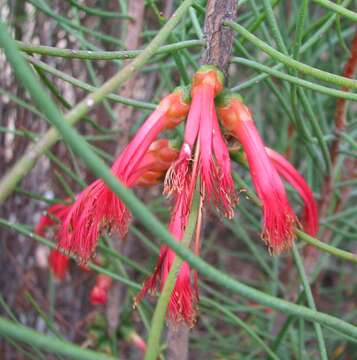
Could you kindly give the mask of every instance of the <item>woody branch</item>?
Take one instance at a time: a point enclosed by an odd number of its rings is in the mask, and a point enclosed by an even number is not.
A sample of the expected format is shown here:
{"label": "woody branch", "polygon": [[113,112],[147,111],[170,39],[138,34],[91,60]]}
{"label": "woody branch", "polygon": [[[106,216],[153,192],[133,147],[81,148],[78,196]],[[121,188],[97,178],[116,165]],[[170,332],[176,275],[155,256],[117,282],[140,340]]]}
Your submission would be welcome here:
{"label": "woody branch", "polygon": [[201,64],[211,64],[220,68],[223,72],[225,76],[227,76],[229,64],[234,38],[234,34],[232,29],[223,25],[223,22],[227,20],[235,20],[237,9],[237,0],[231,0],[224,1],[218,0],[208,0],[204,25],[204,38],[206,42],[206,47],[203,52],[200,60]]}

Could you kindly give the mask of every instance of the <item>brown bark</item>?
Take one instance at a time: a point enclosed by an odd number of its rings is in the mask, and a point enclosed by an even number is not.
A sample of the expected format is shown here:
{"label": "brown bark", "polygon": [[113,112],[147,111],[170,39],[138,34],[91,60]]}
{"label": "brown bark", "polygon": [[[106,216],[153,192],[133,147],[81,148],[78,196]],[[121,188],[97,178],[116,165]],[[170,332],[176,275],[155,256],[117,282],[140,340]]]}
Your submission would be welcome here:
{"label": "brown bark", "polygon": [[167,360],[188,360],[188,351],[189,333],[189,329],[185,323],[173,324],[169,323],[168,328],[167,341],[168,345],[167,354]]}
{"label": "brown bark", "polygon": [[226,77],[228,72],[229,62],[234,38],[234,34],[232,29],[223,25],[223,21],[228,20],[235,20],[237,9],[237,0],[231,0],[224,1],[218,0],[208,0],[204,25],[204,38],[206,41],[206,47],[203,52],[200,60],[201,64],[211,64],[220,68]]}

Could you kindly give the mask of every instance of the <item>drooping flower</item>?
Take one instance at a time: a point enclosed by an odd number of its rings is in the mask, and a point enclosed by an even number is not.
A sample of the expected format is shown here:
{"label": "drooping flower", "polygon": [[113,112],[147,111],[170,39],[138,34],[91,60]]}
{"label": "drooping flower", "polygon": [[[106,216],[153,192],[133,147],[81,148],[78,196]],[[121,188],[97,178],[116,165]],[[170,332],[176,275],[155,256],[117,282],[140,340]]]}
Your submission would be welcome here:
{"label": "drooping flower", "polygon": [[[202,66],[194,76],[191,91],[192,100],[185,129],[184,140],[178,159],[169,170],[166,176],[165,183],[165,193],[168,195],[173,194],[178,194],[182,192],[187,182],[195,182],[195,179],[191,179],[191,168],[193,153],[195,147],[199,148],[199,169],[197,176],[201,176],[204,194],[207,200],[212,200],[215,206],[230,218],[234,215],[234,209],[237,199],[234,187],[234,183],[231,176],[229,155],[227,147],[221,133],[218,122],[215,107],[214,98],[223,89],[223,76],[219,70],[211,66]],[[190,204],[190,197],[193,194],[186,194],[186,204]]]}
{"label": "drooping flower", "polygon": [[[187,262],[183,262],[177,275],[175,285],[170,297],[167,313],[167,318],[174,323],[184,320],[190,327],[194,325],[197,311],[196,306],[198,299],[198,294],[197,283],[192,281],[190,268]],[[154,273],[145,281],[141,291],[136,297],[135,303],[140,302],[147,292],[154,293],[163,289],[170,271],[176,255],[174,251],[170,249],[167,245],[163,245],[160,249],[159,258]],[[177,241],[181,241],[183,237],[185,228],[188,220],[188,215],[185,211],[184,197],[182,192],[177,199],[172,214],[173,214],[169,225],[169,231]]]}
{"label": "drooping flower", "polygon": [[228,131],[240,142],[247,157],[253,184],[262,203],[263,209],[263,225],[262,238],[269,248],[270,252],[274,254],[290,248],[295,237],[295,233],[294,228],[297,223],[297,218],[290,204],[282,181],[273,163],[270,159],[256,127],[250,110],[244,105],[239,96],[233,95],[225,99],[224,103],[218,107],[218,112],[224,128]]}
{"label": "drooping flower", "polygon": [[68,271],[69,265],[69,257],[57,250],[52,250],[49,255],[48,260],[49,266],[53,275],[57,280],[62,281],[65,277]]}
{"label": "drooping flower", "polygon": [[309,186],[305,180],[289,161],[285,159],[282,155],[273,150],[269,148],[266,148],[267,153],[274,166],[280,175],[295,188],[304,201],[304,210],[302,218],[302,222],[304,230],[313,237],[317,235],[318,229],[318,213],[316,201],[314,199],[313,194]]}
{"label": "drooping flower", "polygon": [[[104,229],[116,231],[123,237],[126,233],[131,216],[128,210],[123,203],[106,185],[102,180],[98,179],[90,185],[78,195],[75,202],[63,222],[59,233],[59,246],[67,251],[72,252],[78,255],[79,260],[86,262],[94,252],[100,232]],[[129,188],[144,174],[140,171],[143,162],[148,163],[151,159],[145,159],[145,155],[159,133],[167,128],[171,128],[179,124],[187,114],[189,105],[185,101],[186,96],[183,89],[179,89],[163,99],[155,110],[139,129],[133,139],[119,156],[112,167],[113,174]]]}
{"label": "drooping flower", "polygon": [[108,299],[108,293],[110,289],[112,286],[112,278],[108,276],[103,274],[100,274],[96,276],[96,283],[94,287],[92,289],[90,295],[90,301],[92,305],[104,305],[107,303]]}

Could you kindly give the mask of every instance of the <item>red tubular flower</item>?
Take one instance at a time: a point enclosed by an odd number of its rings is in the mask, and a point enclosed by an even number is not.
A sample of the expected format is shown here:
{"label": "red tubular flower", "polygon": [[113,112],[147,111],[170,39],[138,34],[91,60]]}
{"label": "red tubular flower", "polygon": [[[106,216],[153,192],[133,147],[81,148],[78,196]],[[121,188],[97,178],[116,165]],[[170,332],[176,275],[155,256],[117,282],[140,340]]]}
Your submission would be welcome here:
{"label": "red tubular flower", "polygon": [[112,285],[112,278],[106,275],[101,274],[96,276],[96,283],[94,287],[92,289],[90,295],[90,300],[91,304],[96,305],[104,305],[107,303],[108,299],[108,293]]}
{"label": "red tubular flower", "polygon": [[[194,326],[196,315],[196,304],[198,300],[198,291],[196,282],[193,284],[191,278],[191,271],[187,262],[183,262],[177,276],[175,285],[170,298],[167,314],[168,319],[175,323],[184,320],[190,326]],[[163,245],[160,250],[159,258],[153,275],[146,280],[140,293],[136,296],[135,303],[140,302],[147,292],[155,293],[159,290],[162,291],[175,258],[176,254],[168,246]],[[184,229],[187,224],[188,216],[184,209],[184,197],[180,195],[177,199],[169,226],[169,230],[174,237],[179,241],[183,239]]]}
{"label": "red tubular flower", "polygon": [[318,214],[317,205],[314,199],[313,194],[310,188],[304,179],[291,163],[290,163],[280,154],[270,148],[266,148],[267,153],[274,166],[280,175],[284,177],[297,191],[303,199],[305,206],[304,205],[303,221],[302,221],[304,230],[312,236],[316,236],[318,229]]}
{"label": "red tubular flower", "polygon": [[[59,246],[67,251],[77,254],[80,260],[86,262],[94,251],[100,231],[104,228],[118,231],[122,237],[126,234],[131,215],[123,203],[105,184],[102,180],[98,179],[90,185],[77,196],[76,200],[61,226],[59,237]],[[148,149],[160,132],[167,128],[172,128],[184,119],[188,111],[188,104],[185,103],[183,90],[179,89],[163,99],[155,110],[140,128],[134,137],[112,166],[112,171],[126,186],[131,187],[137,179],[135,175],[140,167]]]}
{"label": "red tubular flower", "polygon": [[56,250],[52,250],[48,258],[48,262],[53,275],[56,279],[60,281],[63,280],[68,271],[69,265],[69,259],[67,256]]}
{"label": "red tubular flower", "polygon": [[255,126],[250,110],[243,104],[239,98],[232,96],[228,103],[221,106],[218,111],[222,122],[225,128],[241,143],[247,157],[253,183],[263,206],[263,225],[262,238],[269,248],[269,251],[274,254],[279,253],[283,250],[289,249],[295,236],[294,227],[297,221],[296,217],[289,203],[287,195],[282,181],[277,171],[269,158],[262,140]]}
{"label": "red tubular flower", "polygon": [[[215,96],[223,89],[223,75],[215,68],[211,66],[204,66],[194,75],[191,92],[192,100],[185,129],[184,142],[178,159],[168,171],[165,182],[165,192],[168,196],[172,193],[178,194],[182,192],[187,182],[191,182],[191,175],[190,164],[192,160],[193,150],[194,146],[199,146],[199,171],[197,175],[201,175],[204,192],[207,200],[211,199],[217,208],[221,210],[227,217],[232,217],[234,213],[234,206],[236,203],[236,197],[233,180],[231,176],[228,150],[221,133],[217,118],[214,101]],[[186,204],[189,204],[192,194],[187,194]]]}

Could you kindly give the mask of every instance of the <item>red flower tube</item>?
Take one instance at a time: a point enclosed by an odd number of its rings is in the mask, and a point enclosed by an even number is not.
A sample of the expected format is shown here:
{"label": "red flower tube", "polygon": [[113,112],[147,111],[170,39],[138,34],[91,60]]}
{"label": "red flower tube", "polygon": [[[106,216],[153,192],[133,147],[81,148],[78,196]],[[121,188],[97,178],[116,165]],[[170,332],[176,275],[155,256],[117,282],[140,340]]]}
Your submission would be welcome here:
{"label": "red flower tube", "polygon": [[[90,185],[78,195],[75,202],[63,222],[59,234],[59,246],[67,251],[77,254],[81,261],[86,262],[94,252],[100,231],[104,229],[117,230],[122,237],[126,234],[131,215],[123,203],[106,185],[102,180],[98,179]],[[141,162],[150,146],[161,131],[175,126],[184,118],[188,111],[188,104],[185,103],[183,90],[178,90],[164,98],[155,110],[140,128],[134,137],[112,166],[112,171],[126,186],[131,187],[137,179],[135,175],[140,167]]]}
{"label": "red flower tube", "polygon": [[[172,166],[167,173],[165,181],[165,193],[168,195],[173,194],[179,194],[184,190],[186,182],[195,182],[195,179],[191,179],[191,165],[194,146],[199,146],[199,170],[197,174],[201,176],[202,180],[203,188],[206,200],[212,199],[214,205],[228,217],[232,217],[234,213],[234,208],[237,199],[230,170],[230,161],[227,147],[223,139],[219,126],[215,109],[214,98],[223,89],[223,75],[215,68],[211,66],[204,66],[194,75],[191,92],[192,100],[185,129],[184,140],[178,160]],[[186,194],[186,204],[190,204],[192,193]]]}
{"label": "red flower tube", "polygon": [[261,201],[263,206],[263,225],[262,238],[269,248],[269,251],[274,254],[279,253],[283,250],[289,249],[295,236],[294,227],[297,221],[296,216],[291,207],[282,181],[277,171],[269,158],[262,140],[257,130],[250,111],[241,101],[238,97],[232,96],[227,103],[220,106],[218,110],[223,126],[240,142],[247,157],[254,186]]}
{"label": "red flower tube", "polygon": [[274,166],[280,175],[284,177],[300,195],[304,201],[305,207],[304,205],[303,221],[302,221],[304,230],[313,237],[317,235],[318,229],[318,213],[316,201],[314,199],[313,194],[310,188],[304,179],[291,163],[290,163],[280,154],[270,148],[266,148],[267,153]]}

